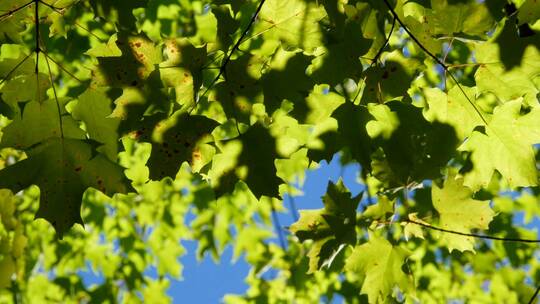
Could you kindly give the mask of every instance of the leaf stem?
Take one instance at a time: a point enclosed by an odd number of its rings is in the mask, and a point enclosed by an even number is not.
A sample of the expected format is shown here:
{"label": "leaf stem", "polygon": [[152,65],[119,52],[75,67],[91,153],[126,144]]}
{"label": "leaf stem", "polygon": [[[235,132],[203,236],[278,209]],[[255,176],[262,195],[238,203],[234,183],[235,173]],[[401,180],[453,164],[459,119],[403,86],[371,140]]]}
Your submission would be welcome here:
{"label": "leaf stem", "polygon": [[447,72],[450,77],[458,87],[461,92],[474,109],[481,119],[486,126],[488,125],[486,120],[480,111],[470,98],[466,93],[453,74],[449,70],[449,69],[444,62],[429,51],[412,33],[402,21],[397,14],[388,1],[389,0],[383,0],[388,8],[391,12],[394,17],[409,36],[423,51],[433,59]]}
{"label": "leaf stem", "polygon": [[39,45],[40,37],[40,30],[39,23],[40,25],[39,14],[39,0],[34,0],[35,6],[35,50],[36,56],[35,73],[38,74],[39,70],[38,63],[39,65],[39,57],[40,49]]}

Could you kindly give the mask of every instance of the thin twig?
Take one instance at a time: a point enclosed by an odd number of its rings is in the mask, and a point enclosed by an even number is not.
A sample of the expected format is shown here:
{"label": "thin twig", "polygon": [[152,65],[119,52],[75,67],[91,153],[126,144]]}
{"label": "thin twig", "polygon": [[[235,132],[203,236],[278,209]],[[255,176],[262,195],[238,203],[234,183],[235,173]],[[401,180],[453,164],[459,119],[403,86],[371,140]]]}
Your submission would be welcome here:
{"label": "thin twig", "polygon": [[528,304],[532,304],[536,298],[538,294],[540,291],[540,284],[536,289],[534,294],[533,295],[530,299],[528,303]]}
{"label": "thin twig", "polygon": [[33,54],[31,53],[27,55],[18,63],[0,80],[0,85],[1,85],[7,80],[8,80],[12,73],[14,73],[29,57]]}
{"label": "thin twig", "polygon": [[25,8],[35,2],[36,1],[32,0],[25,4],[15,9],[9,11],[5,13],[0,15],[0,21],[4,18],[13,14]]}
{"label": "thin twig", "polygon": [[405,219],[401,221],[403,222],[410,223],[414,224],[430,229],[442,232],[449,233],[457,235],[472,237],[477,238],[494,240],[511,242],[534,243],[540,243],[540,240],[534,239],[509,238],[498,237],[486,235],[477,234],[473,233],[465,233],[457,231],[450,230],[438,227],[432,226],[432,225],[414,221],[409,219]]}
{"label": "thin twig", "polygon": [[271,210],[273,221],[275,228],[277,235],[278,233],[278,237],[280,244],[281,248],[284,250],[286,250],[286,246],[285,241],[283,234],[283,230],[280,223],[279,219],[277,215],[277,212],[274,207],[272,203],[271,204]]}
{"label": "thin twig", "polygon": [[[61,11],[69,8],[81,2],[81,0],[76,1],[64,7],[57,7],[53,5],[55,4],[50,4],[43,1],[44,0],[39,0],[39,2],[43,3],[43,4],[56,10],[57,10]],[[57,0],[56,2],[58,2]]]}
{"label": "thin twig", "polygon": [[388,8],[404,30],[415,43],[427,54],[436,61],[436,63],[440,65],[449,74],[451,79],[455,82],[461,92],[474,109],[481,119],[486,126],[488,125],[486,120],[480,111],[470,98],[466,93],[453,74],[449,70],[447,66],[437,57],[433,54],[418,40],[401,20],[395,11],[387,0],[383,0]]}
{"label": "thin twig", "polygon": [[[97,39],[101,42],[105,42],[106,39],[104,39],[98,36],[87,28],[81,25],[77,22],[73,20],[71,21],[73,24],[74,25],[78,27],[89,34]],[[59,9],[47,3],[42,0],[36,0],[48,7],[56,13],[62,15],[60,16],[64,16],[64,12],[61,10],[64,10],[64,8]]]}
{"label": "thin twig", "polygon": [[62,70],[67,74],[76,80],[81,83],[83,83],[83,81],[77,77],[72,73],[70,72],[66,69],[60,64],[47,54],[48,53],[43,52],[44,55],[50,60],[58,67]]}
{"label": "thin twig", "polygon": [[190,113],[195,109],[200,98],[204,97],[207,93],[219,79],[224,73],[227,65],[230,61],[233,54],[238,49],[240,45],[252,26],[256,19],[266,0],[261,0],[255,12],[251,18],[247,26],[244,30],[240,37],[235,44],[228,55],[226,57],[222,65],[221,66],[218,74],[213,80],[200,97],[196,100],[194,105],[190,112]]}
{"label": "thin twig", "polygon": [[[453,43],[455,39],[452,38],[449,43],[448,48],[444,56],[442,61],[446,66],[446,60],[451,50]],[[447,79],[447,74],[448,72],[445,68],[444,73],[444,87],[446,92],[447,87],[446,83]]]}
{"label": "thin twig", "polygon": [[[391,28],[389,33],[385,39],[385,41],[376,54],[373,58],[360,57],[360,58],[369,60],[372,62],[371,65],[372,66],[377,63],[378,60],[384,50],[388,44],[395,27],[396,19],[397,18],[393,18],[393,20]],[[354,103],[358,97],[361,91],[361,87],[359,86],[358,85],[357,90],[357,91],[352,101]],[[365,77],[364,77],[362,82],[365,83]]]}
{"label": "thin twig", "polygon": [[450,69],[454,68],[458,68],[474,66],[480,66],[490,64],[500,64],[500,62],[489,62],[485,63],[471,63],[455,64],[451,64],[446,66]]}
{"label": "thin twig", "polygon": [[291,186],[288,182],[287,184],[289,201],[289,208],[290,206],[292,216],[294,221],[297,222],[299,218],[298,211],[295,201],[291,192]]}
{"label": "thin twig", "polygon": [[373,66],[377,61],[382,54],[382,53],[384,50],[384,49],[388,44],[391,37],[393,33],[396,22],[396,17],[393,18],[393,19],[391,28],[389,33],[385,40],[385,41],[376,54],[372,60],[371,66]]}

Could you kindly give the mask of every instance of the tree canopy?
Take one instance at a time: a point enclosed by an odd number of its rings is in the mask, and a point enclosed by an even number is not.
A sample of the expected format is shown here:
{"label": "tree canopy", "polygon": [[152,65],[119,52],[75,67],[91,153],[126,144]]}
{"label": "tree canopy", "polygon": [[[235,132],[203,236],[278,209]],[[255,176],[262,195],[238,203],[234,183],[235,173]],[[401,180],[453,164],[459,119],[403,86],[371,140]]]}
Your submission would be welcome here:
{"label": "tree canopy", "polygon": [[[317,303],[343,299],[348,303],[534,303],[540,288],[539,241],[538,237],[540,148],[540,2],[533,0],[75,0],[1,0],[0,13],[0,303],[164,303],[171,300],[166,292],[173,279],[182,277],[180,258],[186,252],[180,240],[196,240],[198,258],[209,255],[218,261],[225,248],[232,246],[235,259],[245,259],[250,265],[247,293],[224,297],[226,303]],[[320,209],[299,210],[299,216],[290,227],[281,227],[276,213],[297,211],[283,203],[284,198],[300,194],[305,172],[338,155],[342,164],[360,164],[357,181],[365,190],[355,197],[342,181],[329,182]],[[81,271],[95,271],[104,281],[90,286],[82,281]],[[269,241],[277,235],[281,242]],[[271,268],[273,276],[263,275]]]}

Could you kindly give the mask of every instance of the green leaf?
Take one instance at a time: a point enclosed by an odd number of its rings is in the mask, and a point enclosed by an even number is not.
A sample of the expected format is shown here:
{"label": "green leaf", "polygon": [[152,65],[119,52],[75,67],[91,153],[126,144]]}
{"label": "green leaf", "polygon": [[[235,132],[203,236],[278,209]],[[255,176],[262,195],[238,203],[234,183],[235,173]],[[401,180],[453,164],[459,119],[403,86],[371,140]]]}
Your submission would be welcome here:
{"label": "green leaf", "polygon": [[78,97],[78,101],[76,105],[73,109],[73,118],[84,122],[90,138],[103,144],[103,147],[98,147],[98,151],[106,155],[111,161],[115,161],[120,147],[119,142],[120,135],[118,131],[120,120],[109,116],[112,112],[112,102],[106,94],[106,93],[98,89],[89,88],[82,94]]}
{"label": "green leaf", "polygon": [[325,16],[324,10],[315,3],[298,0],[267,0],[261,10],[259,16],[260,24],[255,27],[255,32],[263,32],[266,38],[279,40],[286,45],[296,48],[301,48],[309,52],[318,46],[322,44],[322,33],[320,29],[319,21]]}
{"label": "green leaf", "polygon": [[192,106],[197,98],[197,93],[202,84],[202,68],[206,62],[207,54],[206,47],[195,47],[187,39],[181,39],[177,40],[168,40],[165,45],[164,52],[167,60],[160,64],[160,75],[165,87],[170,87],[174,88],[177,104]]}
{"label": "green leaf", "polygon": [[312,88],[314,84],[313,80],[306,75],[306,70],[310,63],[313,57],[305,55],[299,52],[289,52],[282,49],[284,48],[278,48],[269,65],[268,70],[261,79],[264,96],[264,101],[265,107],[268,113],[272,113],[281,106],[282,101],[286,99],[294,104],[293,116],[298,118],[303,121],[305,119],[303,111],[305,99]]}
{"label": "green leaf", "polygon": [[129,29],[135,28],[135,18],[132,12],[135,8],[145,7],[148,1],[149,0],[134,0],[127,2],[120,0],[95,0],[90,3],[95,15],[102,17],[111,22],[115,22],[118,26]]}
{"label": "green leaf", "polygon": [[82,224],[80,212],[83,193],[89,187],[93,187],[110,196],[119,193],[125,193],[133,190],[128,180],[124,177],[123,168],[101,155],[92,157],[93,153],[90,145],[83,140],[53,138],[27,152],[30,157],[0,171],[0,188],[7,188],[16,193],[31,185],[37,185],[40,189],[40,206],[36,217],[45,219],[51,223],[60,237],[65,233],[76,223]]}
{"label": "green leaf", "polygon": [[423,15],[422,22],[420,22],[411,16],[407,16],[404,20],[407,26],[413,34],[426,49],[431,53],[435,55],[441,53],[442,49],[442,41],[434,38],[435,34],[435,28],[432,27],[427,18]]}
{"label": "green leaf", "polygon": [[136,87],[142,86],[143,82],[148,78],[151,72],[155,69],[155,65],[159,64],[162,60],[162,52],[153,42],[143,35],[129,35],[125,33],[119,33],[116,42],[117,48],[121,50],[122,56],[118,56],[114,46],[107,46],[105,50],[95,50],[94,53],[101,54],[98,58],[99,65],[93,73],[93,80],[95,84],[100,86],[123,87],[127,86]]}
{"label": "green leaf", "polygon": [[395,202],[387,197],[385,196],[379,196],[377,203],[369,206],[366,209],[362,214],[362,217],[366,217],[372,219],[385,221],[389,214],[393,214],[395,212],[394,208]]}
{"label": "green leaf", "polygon": [[[50,87],[49,75],[39,72],[36,77],[35,68],[35,58],[30,57],[26,58],[27,51],[16,48],[14,56],[2,56],[0,63],[0,75],[3,85],[0,89],[3,101],[10,105],[13,110],[17,109],[17,103],[22,102],[36,101],[40,102],[47,99],[46,92]],[[10,54],[10,50],[7,46],[1,54]]]}
{"label": "green leaf", "polygon": [[[489,205],[489,201],[481,201],[472,199],[472,190],[463,185],[463,178],[450,174],[445,181],[441,189],[434,183],[432,187],[432,198],[434,207],[440,215],[439,226],[444,229],[464,233],[471,233],[471,229],[487,229],[495,214]],[[461,251],[469,250],[474,252],[474,237],[464,236],[443,232],[440,236],[440,241],[447,246],[450,252],[455,249]]]}
{"label": "green leaf", "polygon": [[210,148],[206,143],[209,135],[218,123],[204,116],[189,115],[185,113],[178,112],[164,121],[160,122],[153,132],[151,136],[144,136],[139,139],[144,141],[148,141],[152,143],[152,151],[147,164],[150,170],[150,179],[155,180],[159,180],[167,176],[174,179],[183,162],[188,161],[196,171],[208,163],[211,159],[205,155],[204,151]]}
{"label": "green leaf", "polygon": [[356,209],[361,199],[361,195],[352,198],[350,193],[341,180],[336,184],[328,182],[327,193],[322,197],[324,208],[316,210],[301,210],[299,220],[290,226],[290,231],[296,235],[300,241],[313,240],[313,243],[308,254],[310,260],[309,267],[309,273],[315,272],[325,266],[330,266],[333,260],[346,244],[356,245],[356,233],[355,229],[356,221]]}
{"label": "green leaf", "polygon": [[258,199],[263,195],[271,197],[279,197],[278,187],[283,182],[277,175],[277,171],[274,162],[278,156],[276,146],[275,139],[263,125],[259,124],[255,124],[237,138],[226,142],[221,152],[214,156],[212,171],[210,174],[210,181],[217,194],[231,193],[234,189],[235,185],[238,180],[244,181],[252,192]]}
{"label": "green leaf", "polygon": [[118,47],[117,42],[118,38],[117,34],[113,34],[106,43],[100,43],[86,51],[85,54],[94,57],[120,57],[122,54],[122,50]]}
{"label": "green leaf", "polygon": [[315,58],[311,67],[312,72],[310,76],[315,79],[318,83],[325,83],[332,86],[343,83],[348,78],[357,81],[362,73],[363,68],[359,58],[368,52],[371,42],[370,40],[362,37],[362,27],[360,22],[350,22],[345,25],[344,33],[344,37],[340,39],[336,42],[328,45],[323,55]]}
{"label": "green leaf", "polygon": [[[417,238],[425,239],[424,234],[422,228],[424,228],[420,225],[414,223],[408,222],[403,225],[404,227],[404,235],[406,240],[410,239],[412,235],[413,236]],[[410,213],[407,218],[411,221],[418,223],[429,225],[428,223],[422,220],[417,217],[417,213]]]}
{"label": "green leaf", "polygon": [[471,152],[472,170],[464,174],[464,184],[474,190],[488,185],[495,170],[499,172],[511,188],[538,185],[538,176],[534,150],[532,145],[540,142],[540,108],[534,108],[524,115],[520,114],[522,98],[509,101],[495,108],[493,116],[484,132],[474,131],[470,137],[459,149]]}
{"label": "green leaf", "polygon": [[[35,101],[29,103],[24,107],[24,111],[18,114],[12,123],[3,129],[4,134],[0,143],[0,147],[12,147],[18,149],[27,149],[50,138],[59,138],[62,136],[69,138],[73,138],[80,139],[84,138],[84,133],[78,126],[74,119],[63,110],[62,115],[62,126],[60,123],[57,105],[57,100],[49,99],[39,103]],[[59,103],[65,102],[65,100],[58,100]],[[63,109],[63,104],[59,106]]]}
{"label": "green leaf", "polygon": [[519,8],[518,10],[518,14],[517,16],[520,23],[520,24],[524,23],[528,23],[533,24],[540,18],[540,4],[538,1],[534,0],[525,0]]}
{"label": "green leaf", "polygon": [[409,88],[415,76],[416,70],[422,66],[417,60],[404,57],[399,52],[395,51],[386,56],[384,66],[375,66],[368,68],[365,72],[365,84],[362,95],[361,102],[365,104],[370,103],[383,103],[392,99],[406,96]]}
{"label": "green leaf", "polygon": [[[467,38],[471,37],[476,38],[485,38],[488,32],[495,27],[497,20],[491,11],[496,9],[489,6],[492,5],[471,0],[460,1],[444,0],[439,1],[431,1],[432,10],[427,10],[425,14],[426,23],[431,28],[435,35],[454,36]],[[494,1],[500,10],[505,3],[499,0]]]}
{"label": "green leaf", "polygon": [[[395,176],[403,186],[413,181],[420,181],[440,176],[440,168],[446,165],[454,153],[457,143],[454,129],[448,125],[437,122],[430,123],[423,116],[420,108],[401,102],[393,101],[386,104],[391,112],[383,109],[374,110],[372,114],[376,117],[377,121],[370,122],[372,129],[377,130],[372,132],[378,135],[389,166]],[[394,121],[387,125],[388,121],[387,116],[395,114],[399,121]],[[388,133],[392,128],[396,128],[389,134]]]}
{"label": "green leaf", "polygon": [[249,55],[244,55],[229,62],[224,73],[226,80],[218,83],[214,86],[214,90],[209,97],[209,101],[215,101],[219,102],[228,117],[233,117],[238,120],[247,120],[252,109],[252,105],[263,101],[263,97],[261,93],[262,89],[259,79],[261,78],[263,66],[265,60],[261,57]]}
{"label": "green leaf", "polygon": [[[330,161],[335,153],[341,150],[348,151],[354,160],[361,164],[364,170],[369,170],[371,166],[371,154],[374,149],[373,142],[367,132],[366,125],[368,121],[372,120],[373,116],[368,112],[367,108],[347,102],[338,107],[331,116],[336,119],[338,125],[336,131],[332,130],[324,133],[319,137],[323,144],[320,148],[315,146],[310,147],[309,155],[312,160],[319,161],[323,159]],[[331,96],[326,96],[328,101],[332,101]],[[322,99],[321,102],[326,100]]]}
{"label": "green leaf", "polygon": [[490,42],[479,44],[475,47],[475,55],[479,66],[475,74],[475,78],[479,93],[486,92],[490,92],[496,95],[502,101],[512,100],[520,97],[524,97],[526,102],[532,105],[536,103],[536,96],[539,91],[535,79],[540,72],[540,35],[536,34],[529,37],[519,37],[513,22],[516,20],[512,18],[505,21],[504,25],[492,39]]}
{"label": "green leaf", "polygon": [[343,6],[343,10],[347,17],[348,22],[357,23],[361,26],[361,30],[356,29],[352,30],[352,33],[347,33],[345,26],[343,29],[345,36],[350,38],[349,35],[359,36],[355,32],[360,31],[364,39],[367,39],[365,48],[369,43],[369,50],[364,54],[365,58],[373,59],[383,45],[386,38],[385,21],[385,16],[387,12],[387,7],[381,1],[369,0],[357,1],[353,7],[352,3],[343,5],[340,0],[334,4],[338,10],[341,5]]}
{"label": "green leaf", "polygon": [[[14,14],[9,15],[2,18],[1,22],[0,31],[0,43],[13,42],[22,42],[21,33],[25,28],[23,21],[34,11],[34,7],[31,5]],[[23,6],[29,2],[25,0],[12,0],[8,1],[3,1],[0,4],[0,14],[4,14],[6,12],[13,11]]]}
{"label": "green leaf", "polygon": [[394,287],[397,286],[404,292],[408,290],[410,283],[406,275],[402,270],[402,267],[410,253],[398,246],[394,246],[384,238],[371,235],[368,242],[355,247],[351,255],[347,258],[345,268],[349,271],[365,277],[362,286],[361,293],[367,295],[370,303],[381,303],[386,302],[387,297],[391,295]]}
{"label": "green leaf", "polygon": [[[454,86],[447,94],[437,88],[425,88],[424,92],[429,108],[426,114],[430,121],[436,120],[451,125],[456,131],[457,136],[459,140],[463,140],[470,135],[475,127],[484,125],[483,120],[473,106],[467,99],[458,87]],[[474,101],[475,91],[473,88],[463,87],[465,94]]]}

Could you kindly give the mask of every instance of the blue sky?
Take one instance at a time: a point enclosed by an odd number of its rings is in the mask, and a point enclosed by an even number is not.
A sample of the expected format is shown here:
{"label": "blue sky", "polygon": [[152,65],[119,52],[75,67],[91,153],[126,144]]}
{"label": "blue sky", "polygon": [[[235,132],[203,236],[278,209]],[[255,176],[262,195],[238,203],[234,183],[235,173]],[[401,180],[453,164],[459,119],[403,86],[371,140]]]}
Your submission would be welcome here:
{"label": "blue sky", "polygon": [[[241,259],[235,263],[231,263],[232,253],[231,247],[226,249],[219,264],[215,264],[211,258],[207,257],[201,261],[196,261],[196,242],[188,241],[183,243],[188,253],[180,259],[184,267],[182,281],[171,281],[169,295],[174,299],[174,303],[184,303],[195,298],[199,304],[210,303],[219,303],[224,295],[229,293],[242,294],[247,290],[248,286],[244,281],[249,271],[249,265]],[[304,194],[293,198],[297,209],[314,209],[323,208],[321,198],[324,194],[329,180],[336,182],[341,177],[354,196],[363,190],[363,186],[357,182],[357,175],[360,169],[359,165],[353,165],[341,166],[338,157],[334,157],[331,163],[322,162],[319,168],[306,172],[306,178],[302,189]],[[279,224],[284,227],[291,225],[294,221],[293,214],[289,213],[279,213]],[[289,207],[289,198],[285,196],[284,203],[285,207]]]}

